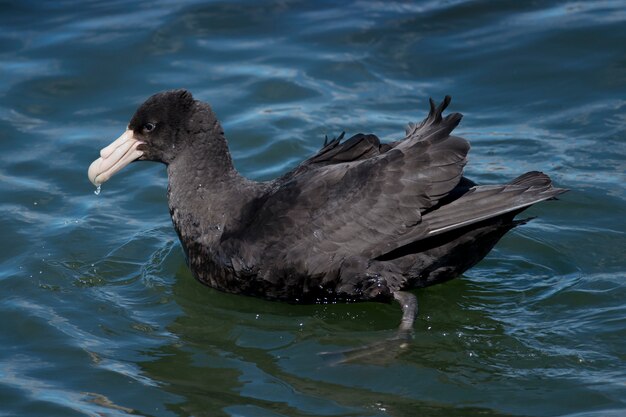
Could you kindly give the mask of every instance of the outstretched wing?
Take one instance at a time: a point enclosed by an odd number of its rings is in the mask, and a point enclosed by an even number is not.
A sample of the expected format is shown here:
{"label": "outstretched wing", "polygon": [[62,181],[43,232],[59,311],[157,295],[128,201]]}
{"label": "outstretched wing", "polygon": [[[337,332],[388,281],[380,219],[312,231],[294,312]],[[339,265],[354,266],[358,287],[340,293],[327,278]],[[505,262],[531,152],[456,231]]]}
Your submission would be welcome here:
{"label": "outstretched wing", "polygon": [[451,191],[460,181],[469,148],[467,140],[449,135],[463,117],[458,112],[443,118],[442,113],[451,100],[448,96],[437,108],[431,100],[431,110],[427,118],[419,125],[410,125],[404,139],[382,148],[377,139],[363,135],[357,139],[324,147],[321,151],[282,179],[258,204],[259,209],[253,219],[239,230],[225,232],[224,238],[242,241],[249,248],[258,248],[264,253],[253,255],[284,258],[285,263],[302,263],[311,272],[329,268],[346,258],[355,255],[373,258],[394,248],[402,236],[420,224],[423,214]]}

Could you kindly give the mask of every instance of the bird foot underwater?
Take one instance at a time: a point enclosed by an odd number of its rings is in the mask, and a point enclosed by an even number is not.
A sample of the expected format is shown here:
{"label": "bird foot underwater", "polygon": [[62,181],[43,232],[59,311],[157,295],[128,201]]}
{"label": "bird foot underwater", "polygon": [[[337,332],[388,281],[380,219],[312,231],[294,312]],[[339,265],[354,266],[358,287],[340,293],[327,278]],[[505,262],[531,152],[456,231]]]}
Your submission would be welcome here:
{"label": "bird foot underwater", "polygon": [[387,364],[394,360],[400,354],[408,349],[414,337],[414,331],[413,326],[418,307],[417,299],[415,295],[411,293],[399,291],[394,294],[394,298],[401,305],[403,314],[400,325],[393,336],[380,340],[376,342],[353,348],[335,351],[330,351],[320,352],[319,356],[330,361],[332,365],[337,365],[349,363],[363,362],[371,364]]}

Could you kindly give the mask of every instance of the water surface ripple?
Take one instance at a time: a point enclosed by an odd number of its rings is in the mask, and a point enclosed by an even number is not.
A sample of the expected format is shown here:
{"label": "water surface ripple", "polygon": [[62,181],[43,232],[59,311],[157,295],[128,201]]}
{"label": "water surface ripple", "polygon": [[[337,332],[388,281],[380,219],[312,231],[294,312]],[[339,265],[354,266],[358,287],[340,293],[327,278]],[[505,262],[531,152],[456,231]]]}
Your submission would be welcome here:
{"label": "water surface ripple", "polygon": [[[3,232],[0,247],[0,416],[495,416],[619,416],[626,414],[626,261],[626,177],[626,4],[622,1],[497,2],[473,0],[403,2],[364,0],[344,4],[322,1],[121,1],[30,1],[0,3],[0,226]],[[400,317],[398,306],[377,304],[295,306],[224,294],[199,286],[188,271],[167,211],[165,169],[155,164],[134,164],[94,195],[85,173],[100,148],[121,133],[137,105],[155,91],[181,87],[189,88],[197,98],[210,102],[223,122],[238,170],[254,180],[280,175],[319,147],[325,134],[374,132],[387,141],[401,136],[404,124],[425,117],[427,98],[453,95],[451,110],[466,114],[458,132],[473,142],[467,175],[480,183],[502,183],[527,170],[541,169],[572,192],[528,211],[538,218],[508,234],[486,259],[458,280],[416,292],[421,305],[413,344],[393,361],[330,365],[318,352],[364,345],[392,335]]]}

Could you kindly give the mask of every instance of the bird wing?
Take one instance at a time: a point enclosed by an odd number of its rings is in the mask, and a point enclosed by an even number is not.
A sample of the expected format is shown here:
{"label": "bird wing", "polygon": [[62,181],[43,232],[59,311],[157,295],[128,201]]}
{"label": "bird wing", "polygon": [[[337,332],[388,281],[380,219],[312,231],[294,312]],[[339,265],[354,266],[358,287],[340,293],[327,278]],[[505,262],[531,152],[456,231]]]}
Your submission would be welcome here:
{"label": "bird wing", "polygon": [[[431,110],[427,118],[418,125],[408,125],[406,138],[381,151],[379,140],[363,135],[356,139],[325,146],[322,150],[276,184],[271,191],[255,204],[258,209],[255,216],[239,230],[225,231],[224,239],[236,239],[243,243],[239,247],[262,248],[262,256],[284,259],[285,263],[305,262],[304,267],[311,272],[329,268],[346,258],[354,255],[372,258],[395,248],[401,237],[421,223],[423,215],[459,183],[469,148],[468,141],[450,134],[463,117],[456,112],[443,118],[442,113],[451,100],[447,97],[437,108],[431,99]],[[362,157],[369,152],[372,156]]]}
{"label": "bird wing", "polygon": [[342,142],[345,132],[342,132],[339,136],[329,141],[327,137],[322,148],[314,155],[300,163],[296,168],[288,172],[281,177],[275,180],[275,184],[283,184],[309,170],[329,165],[368,159],[385,152],[391,147],[387,144],[382,144],[377,136],[370,134],[357,134]]}

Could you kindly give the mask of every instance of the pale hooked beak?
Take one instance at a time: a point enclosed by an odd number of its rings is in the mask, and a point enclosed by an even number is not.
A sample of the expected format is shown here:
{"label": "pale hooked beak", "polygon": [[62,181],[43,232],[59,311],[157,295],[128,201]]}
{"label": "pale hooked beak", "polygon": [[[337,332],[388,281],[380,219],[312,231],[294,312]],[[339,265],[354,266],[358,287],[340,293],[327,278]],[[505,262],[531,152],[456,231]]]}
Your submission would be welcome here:
{"label": "pale hooked beak", "polygon": [[96,187],[103,183],[131,162],[137,159],[143,155],[143,151],[137,150],[137,147],[144,142],[139,141],[134,138],[134,132],[128,128],[120,137],[99,152],[101,157],[96,160],[89,166],[88,173],[89,179]]}

